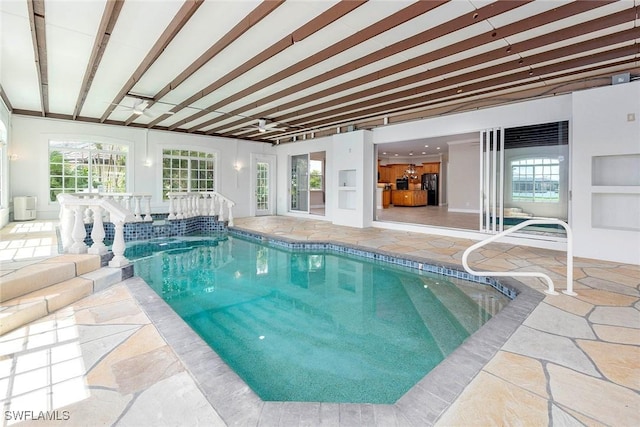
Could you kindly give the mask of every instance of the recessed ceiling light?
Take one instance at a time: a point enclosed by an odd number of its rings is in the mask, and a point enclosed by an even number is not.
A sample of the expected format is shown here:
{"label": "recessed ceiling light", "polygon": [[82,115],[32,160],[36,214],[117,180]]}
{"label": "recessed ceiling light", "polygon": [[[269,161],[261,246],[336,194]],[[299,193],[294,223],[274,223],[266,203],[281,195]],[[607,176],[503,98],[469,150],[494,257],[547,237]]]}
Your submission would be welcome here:
{"label": "recessed ceiling light", "polygon": [[397,152],[396,154],[395,152],[394,156],[398,156]]}
{"label": "recessed ceiling light", "polygon": [[427,153],[423,151],[422,153],[423,155]]}
{"label": "recessed ceiling light", "polygon": [[426,148],[427,148],[430,146],[428,145],[423,146]]}
{"label": "recessed ceiling light", "polygon": [[384,152],[381,154],[385,155],[388,153]]}
{"label": "recessed ceiling light", "polygon": [[409,155],[412,156],[413,156],[413,152],[410,152]]}
{"label": "recessed ceiling light", "polygon": [[435,148],[438,150],[440,150],[440,147]]}

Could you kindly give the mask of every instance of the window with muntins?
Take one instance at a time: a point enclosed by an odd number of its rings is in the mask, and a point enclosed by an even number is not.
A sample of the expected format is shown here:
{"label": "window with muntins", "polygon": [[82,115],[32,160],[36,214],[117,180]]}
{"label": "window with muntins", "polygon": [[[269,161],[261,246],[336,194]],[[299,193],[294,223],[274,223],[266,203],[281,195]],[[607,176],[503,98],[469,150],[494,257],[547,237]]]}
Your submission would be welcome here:
{"label": "window with muntins", "polygon": [[560,199],[560,164],[558,158],[530,158],[526,159],[515,160],[511,162],[512,174],[512,201],[539,202],[545,202],[558,203]]}
{"label": "window with muntins", "polygon": [[53,141],[49,141],[49,183],[50,201],[56,201],[57,194],[64,193],[91,192],[126,192],[127,159],[128,149],[126,145],[91,142],[67,141]]}
{"label": "window with muntins", "polygon": [[167,192],[186,192],[215,191],[215,179],[216,157],[214,153],[186,150],[172,150],[168,149],[163,151],[163,176],[162,181],[163,195],[163,199],[168,199]]}

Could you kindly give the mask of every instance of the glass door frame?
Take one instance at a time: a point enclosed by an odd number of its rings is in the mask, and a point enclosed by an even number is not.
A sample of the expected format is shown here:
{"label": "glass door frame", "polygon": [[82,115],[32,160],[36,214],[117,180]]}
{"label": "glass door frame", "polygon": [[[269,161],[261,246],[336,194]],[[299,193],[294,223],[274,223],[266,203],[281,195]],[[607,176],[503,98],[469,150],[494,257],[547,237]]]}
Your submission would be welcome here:
{"label": "glass door frame", "polygon": [[[288,183],[289,181],[288,190],[288,212],[309,213],[310,198],[309,179],[309,173],[310,157],[309,153],[303,153],[289,156]],[[306,188],[303,188],[302,192],[306,193],[306,200],[304,200],[306,209],[293,208],[292,197],[292,189],[294,181],[296,182],[296,186],[299,180],[304,181],[302,185],[306,184]],[[294,180],[293,174],[294,172],[294,163],[298,158],[306,158],[306,168],[303,175],[296,170],[296,179]],[[297,191],[300,193],[301,189]]]}
{"label": "glass door frame", "polygon": [[504,228],[503,218],[504,206],[504,128],[493,128],[480,131],[479,162],[480,160],[479,193],[480,200],[479,221],[479,231],[493,234],[502,232]]}
{"label": "glass door frame", "polygon": [[[258,154],[251,154],[251,186],[250,190],[251,198],[251,203],[250,216],[262,216],[273,215],[275,214],[276,192],[276,155]],[[257,206],[257,169],[258,163],[268,163],[268,195],[267,200],[268,210],[259,210]]]}

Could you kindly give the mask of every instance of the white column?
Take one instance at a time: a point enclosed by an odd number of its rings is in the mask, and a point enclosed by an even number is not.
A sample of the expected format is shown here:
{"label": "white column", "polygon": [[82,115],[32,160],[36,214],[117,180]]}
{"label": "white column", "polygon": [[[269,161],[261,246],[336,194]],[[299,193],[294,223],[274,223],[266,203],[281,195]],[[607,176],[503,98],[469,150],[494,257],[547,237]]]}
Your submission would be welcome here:
{"label": "white column", "polygon": [[[91,223],[92,221],[92,210],[90,209],[86,209],[84,213],[84,223],[87,224]],[[80,198],[85,199],[91,199],[91,196],[83,196]],[[87,202],[90,202],[90,200],[87,200]]]}
{"label": "white column", "polygon": [[69,253],[77,254],[86,253],[87,251],[87,246],[84,242],[86,235],[86,230],[84,226],[83,216],[85,207],[83,206],[77,206],[74,208],[75,212],[75,216],[72,234],[73,243],[69,249]]}
{"label": "white column", "polygon": [[149,195],[145,195],[144,197],[143,195],[145,202],[145,212],[144,221],[153,221],[153,219],[151,215],[151,206],[150,208],[151,196]]}
{"label": "white column", "polygon": [[60,220],[61,226],[60,230],[63,250],[63,252],[67,252],[71,246],[73,242],[72,238],[72,234],[74,222],[74,211],[70,208],[64,205],[61,208],[61,218]]}
{"label": "white column", "polygon": [[141,208],[140,199],[143,197],[139,195],[133,195],[134,201],[134,221],[136,222],[140,222],[143,220],[141,214]]}
{"label": "white column", "polygon": [[169,214],[167,218],[168,220],[176,219],[176,215],[174,213],[174,197],[173,195],[169,195]]}
{"label": "white column", "polygon": [[177,199],[177,212],[176,219],[183,219],[186,217],[183,215],[184,203],[184,196],[180,195]]}
{"label": "white column", "polygon": [[208,215],[211,216],[215,216],[215,196],[214,194],[210,194],[210,198],[211,198]]}
{"label": "white column", "polygon": [[220,205],[219,212],[218,221],[224,221],[224,199],[220,199],[219,203]]}
{"label": "white column", "polygon": [[91,208],[93,212],[93,216],[94,220],[91,235],[93,242],[92,246],[88,249],[88,253],[101,255],[107,253],[108,251],[107,247],[104,244],[104,240],[105,234],[104,227],[102,219],[102,211],[103,209],[99,206],[95,206]]}
{"label": "white column", "polygon": [[122,267],[127,265],[130,263],[128,259],[124,257],[124,254],[126,247],[124,236],[124,225],[123,221],[114,221],[115,232],[114,241],[112,247],[112,251],[114,255],[113,259],[109,263],[109,267]]}
{"label": "white column", "polygon": [[228,226],[233,226],[233,211],[232,213],[233,204],[228,202],[227,201],[228,211]]}
{"label": "white column", "polygon": [[130,202],[131,196],[127,195],[124,195],[123,198],[123,205],[122,205],[125,209],[130,211],[131,209]]}

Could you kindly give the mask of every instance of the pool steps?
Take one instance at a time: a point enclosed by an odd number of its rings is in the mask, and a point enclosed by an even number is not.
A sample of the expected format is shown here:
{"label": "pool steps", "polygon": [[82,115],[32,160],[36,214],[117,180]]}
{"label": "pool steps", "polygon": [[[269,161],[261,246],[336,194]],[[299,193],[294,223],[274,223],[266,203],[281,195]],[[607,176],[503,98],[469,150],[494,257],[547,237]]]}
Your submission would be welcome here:
{"label": "pool steps", "polygon": [[37,263],[29,265],[4,275],[0,281],[0,336],[28,323],[43,317],[71,304],[93,293],[104,289],[127,278],[132,273],[129,268],[113,268],[101,266],[106,262],[99,255],[60,255]]}

